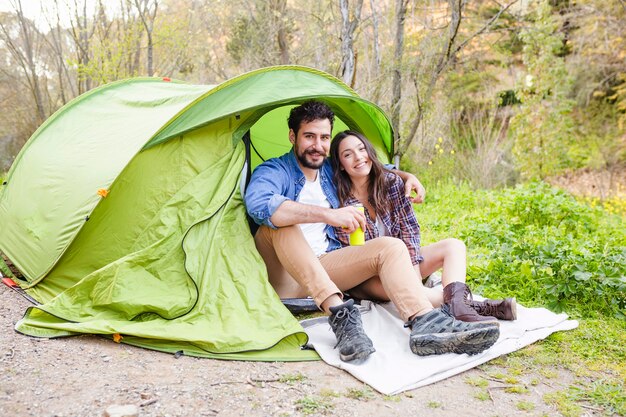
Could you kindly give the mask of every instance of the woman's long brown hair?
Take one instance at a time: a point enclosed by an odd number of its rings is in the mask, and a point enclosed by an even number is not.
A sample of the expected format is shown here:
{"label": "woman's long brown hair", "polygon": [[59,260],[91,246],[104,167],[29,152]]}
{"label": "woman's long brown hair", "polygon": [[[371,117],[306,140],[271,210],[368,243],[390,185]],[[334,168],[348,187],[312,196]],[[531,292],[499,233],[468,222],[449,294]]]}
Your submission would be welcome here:
{"label": "woman's long brown hair", "polygon": [[373,207],[376,213],[384,213],[389,212],[388,183],[386,172],[389,172],[378,159],[376,152],[371,143],[365,136],[355,131],[347,130],[339,133],[332,139],[330,150],[330,160],[334,173],[334,178],[337,188],[338,197],[341,205],[345,205],[348,199],[352,194],[351,190],[352,184],[350,177],[342,167],[339,156],[339,145],[347,136],[353,136],[357,138],[362,142],[371,161],[372,165],[368,180],[368,200]]}

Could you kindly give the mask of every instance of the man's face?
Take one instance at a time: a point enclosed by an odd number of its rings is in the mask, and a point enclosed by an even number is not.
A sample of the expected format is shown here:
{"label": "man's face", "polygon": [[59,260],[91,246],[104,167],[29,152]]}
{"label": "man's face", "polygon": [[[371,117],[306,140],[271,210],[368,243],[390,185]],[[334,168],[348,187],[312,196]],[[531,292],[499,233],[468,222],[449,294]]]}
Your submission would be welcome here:
{"label": "man's face", "polygon": [[329,152],[332,132],[330,121],[327,119],[321,119],[308,122],[302,122],[296,136],[292,129],[289,133],[290,142],[294,145],[295,154],[301,166],[305,168],[314,169],[319,169],[323,164]]}

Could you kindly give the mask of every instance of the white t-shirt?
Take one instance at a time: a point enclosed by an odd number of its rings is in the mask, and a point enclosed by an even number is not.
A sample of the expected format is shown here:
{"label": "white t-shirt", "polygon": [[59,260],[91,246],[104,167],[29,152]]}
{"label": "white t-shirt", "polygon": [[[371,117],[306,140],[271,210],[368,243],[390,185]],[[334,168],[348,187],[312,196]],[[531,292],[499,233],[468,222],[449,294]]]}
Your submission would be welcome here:
{"label": "white t-shirt", "polygon": [[[325,253],[329,243],[327,235],[324,231],[326,223],[306,223],[299,225],[306,240],[316,255],[319,256]],[[306,204],[329,208],[331,207],[330,203],[324,194],[321,186],[319,173],[315,181],[309,181],[307,180],[301,191],[300,195],[297,201],[301,203]]]}
{"label": "white t-shirt", "polygon": [[384,223],[380,220],[380,216],[378,216],[377,215],[375,224],[378,230],[379,237],[380,236],[389,236],[389,233]]}

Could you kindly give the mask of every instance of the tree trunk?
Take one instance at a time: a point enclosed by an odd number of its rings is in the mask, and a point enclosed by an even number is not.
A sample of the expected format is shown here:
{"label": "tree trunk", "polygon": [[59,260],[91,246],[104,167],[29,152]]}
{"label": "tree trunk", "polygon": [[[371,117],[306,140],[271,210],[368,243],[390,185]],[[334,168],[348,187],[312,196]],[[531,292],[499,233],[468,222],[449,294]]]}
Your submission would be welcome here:
{"label": "tree trunk", "polygon": [[402,82],[402,64],[404,36],[404,26],[406,15],[408,0],[396,0],[396,33],[394,47],[394,58],[392,84],[391,117],[391,121],[394,132],[394,140],[396,152],[399,147],[400,137],[400,121],[402,94],[401,90]]}
{"label": "tree trunk", "polygon": [[342,18],[342,31],[341,38],[342,44],[341,48],[342,54],[342,61],[340,69],[341,79],[349,86],[354,87],[356,70],[356,60],[354,48],[354,33],[359,24],[362,8],[363,0],[357,0],[351,20],[350,13],[349,0],[340,0],[340,7]]}
{"label": "tree trunk", "polygon": [[415,137],[424,116],[424,111],[426,104],[431,102],[434,90],[441,75],[455,60],[459,52],[473,39],[488,30],[495,21],[508,9],[520,0],[512,0],[507,4],[502,6],[498,12],[478,30],[470,35],[462,42],[457,42],[459,29],[463,19],[462,14],[462,9],[465,4],[465,0],[448,0],[450,13],[450,20],[447,37],[445,41],[437,62],[432,71],[427,77],[428,81],[425,88],[421,91],[417,77],[418,76],[414,76],[414,82],[416,90],[417,109],[417,113],[410,125],[406,139],[398,138],[395,142],[395,153],[400,157],[405,153]]}
{"label": "tree trunk", "polygon": [[21,46],[13,40],[10,32],[4,25],[0,23],[0,27],[4,38],[4,42],[13,57],[19,64],[26,76],[26,83],[33,97],[35,108],[35,122],[39,125],[45,120],[47,115],[44,107],[42,89],[37,71],[34,54],[34,35],[33,31],[37,30],[32,23],[24,15],[21,0],[17,0],[13,5],[18,20],[19,32]]}
{"label": "tree trunk", "polygon": [[148,76],[153,76],[154,72],[153,65],[153,51],[154,47],[153,42],[153,33],[155,20],[158,9],[158,0],[153,0],[153,10],[150,10],[150,0],[141,0],[141,5],[139,0],[135,0],[134,2],[145,30],[147,37],[147,72]]}
{"label": "tree trunk", "polygon": [[272,12],[272,18],[275,22],[277,27],[276,38],[278,44],[280,64],[284,65],[289,64],[290,60],[289,53],[288,32],[285,23],[286,8],[287,4],[286,0],[272,0],[270,3],[270,8]]}
{"label": "tree trunk", "polygon": [[379,101],[382,87],[382,80],[380,67],[381,61],[379,41],[379,24],[378,13],[375,6],[375,0],[370,0],[370,6],[372,14],[373,36],[374,61],[373,76],[371,79],[375,84],[375,88],[372,97],[372,101],[376,103]]}

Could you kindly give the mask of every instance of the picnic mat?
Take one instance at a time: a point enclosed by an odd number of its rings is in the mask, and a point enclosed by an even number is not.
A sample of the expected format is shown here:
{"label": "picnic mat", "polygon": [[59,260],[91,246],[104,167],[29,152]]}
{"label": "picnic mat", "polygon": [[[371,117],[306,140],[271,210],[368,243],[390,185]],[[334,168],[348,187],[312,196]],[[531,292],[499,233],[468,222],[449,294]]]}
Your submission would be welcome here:
{"label": "picnic mat", "polygon": [[[302,321],[301,323],[309,337],[309,346],[313,347],[325,362],[346,371],[385,395],[392,395],[427,385],[447,378],[477,366],[499,356],[512,352],[547,337],[553,332],[575,329],[579,322],[567,319],[567,314],[556,314],[544,308],[526,308],[517,303],[518,320],[512,321],[500,321],[500,337],[492,347],[477,355],[457,354],[453,353],[423,357],[416,356],[410,350],[408,340],[410,330],[405,328],[394,306],[390,303],[378,304],[363,300],[360,307],[365,331],[372,340],[376,350],[365,362],[357,365],[343,362],[339,359],[338,351],[334,349],[336,339],[329,325],[326,316]],[[482,298],[475,296],[478,301]]]}

